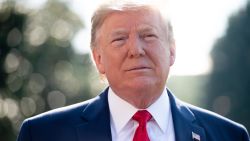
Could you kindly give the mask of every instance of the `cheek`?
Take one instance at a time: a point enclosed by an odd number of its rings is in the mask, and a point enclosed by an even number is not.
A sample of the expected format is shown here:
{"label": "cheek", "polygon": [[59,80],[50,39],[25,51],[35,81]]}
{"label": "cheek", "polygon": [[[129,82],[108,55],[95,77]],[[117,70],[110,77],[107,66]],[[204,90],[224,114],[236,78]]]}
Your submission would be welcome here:
{"label": "cheek", "polygon": [[116,73],[119,68],[122,63],[121,59],[121,55],[118,54],[120,53],[114,52],[109,52],[107,53],[106,53],[104,58],[103,59],[104,67],[106,71],[106,73]]}
{"label": "cheek", "polygon": [[169,65],[170,61],[170,51],[167,46],[163,46],[163,45],[159,43],[154,46],[151,46],[149,51],[149,55],[150,54],[152,59],[156,64],[161,65]]}

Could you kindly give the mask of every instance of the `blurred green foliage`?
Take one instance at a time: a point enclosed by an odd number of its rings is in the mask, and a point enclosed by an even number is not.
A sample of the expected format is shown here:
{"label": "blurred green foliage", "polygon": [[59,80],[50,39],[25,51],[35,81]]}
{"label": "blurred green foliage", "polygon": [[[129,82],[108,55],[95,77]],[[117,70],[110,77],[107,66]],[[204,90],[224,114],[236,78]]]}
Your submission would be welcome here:
{"label": "blurred green foliage", "polygon": [[26,118],[52,109],[79,102],[88,99],[99,93],[101,87],[94,85],[99,82],[99,78],[88,54],[79,55],[74,52],[71,42],[74,36],[83,26],[83,24],[79,17],[68,8],[65,3],[54,0],[49,0],[44,6],[39,9],[28,9],[21,5],[16,4],[14,1],[8,1],[0,4],[0,141],[14,141],[19,130],[21,122]]}
{"label": "blurred green foliage", "polygon": [[[44,6],[38,9],[27,9],[22,5],[18,5],[14,2],[8,1],[0,4],[0,141],[14,141],[18,133],[21,123],[24,119],[55,108],[76,103],[97,95],[106,84],[100,85],[99,77],[92,64],[89,54],[78,54],[73,51],[71,42],[78,30],[84,27],[80,18],[69,9],[66,4],[56,0],[49,0]],[[226,34],[218,40],[212,52],[214,67],[211,75],[205,76],[174,76],[169,79],[168,86],[178,96],[186,101],[205,108],[204,102],[208,104],[206,108],[244,124],[250,130],[250,113],[248,105],[250,98],[250,27],[250,3],[247,7],[231,17]],[[201,94],[205,90],[201,88],[207,89],[207,97]]]}
{"label": "blurred green foliage", "polygon": [[224,36],[219,39],[216,43],[211,53],[213,62],[213,70],[211,73],[207,86],[207,108],[216,112],[220,114],[243,124],[250,130],[250,110],[249,106],[250,96],[250,27],[250,2],[248,2],[247,6],[242,9],[238,12],[232,15],[228,23],[228,27]]}

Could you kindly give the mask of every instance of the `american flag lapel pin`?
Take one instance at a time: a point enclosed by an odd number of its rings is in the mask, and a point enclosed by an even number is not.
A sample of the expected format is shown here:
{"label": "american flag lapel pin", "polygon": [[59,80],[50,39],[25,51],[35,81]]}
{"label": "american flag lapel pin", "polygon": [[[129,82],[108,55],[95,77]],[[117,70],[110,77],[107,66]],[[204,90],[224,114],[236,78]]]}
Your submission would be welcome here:
{"label": "american flag lapel pin", "polygon": [[192,137],[193,141],[202,141],[200,139],[200,135],[196,134],[197,133],[192,132]]}

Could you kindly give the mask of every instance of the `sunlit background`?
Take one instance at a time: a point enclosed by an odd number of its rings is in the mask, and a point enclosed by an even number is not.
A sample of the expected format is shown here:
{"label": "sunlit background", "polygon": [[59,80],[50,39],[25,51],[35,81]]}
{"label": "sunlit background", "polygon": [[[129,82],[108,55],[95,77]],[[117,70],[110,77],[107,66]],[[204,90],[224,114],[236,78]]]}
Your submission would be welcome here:
{"label": "sunlit background", "polygon": [[[90,98],[98,94],[107,85],[100,82],[99,76],[91,62],[89,44],[90,36],[90,19],[93,12],[101,3],[109,1],[99,0],[92,0],[91,2],[84,0],[0,0],[0,97],[0,141],[14,141],[19,130],[21,122],[26,118],[53,109],[82,101]],[[163,12],[164,16],[168,16],[173,24],[177,50],[177,59],[171,71],[171,76],[168,82],[168,87],[181,99],[193,104],[213,111],[244,124],[250,130],[250,110],[248,105],[250,89],[250,27],[250,2],[245,0],[145,0],[143,1],[157,6]],[[137,2],[142,2],[142,0],[137,0]]]}
{"label": "sunlit background", "polygon": [[[165,14],[170,17],[172,23],[174,28],[174,32],[177,46],[177,57],[176,62],[172,70],[171,75],[196,75],[205,74],[210,71],[212,66],[209,54],[214,43],[216,39],[224,34],[229,16],[236,12],[240,8],[246,4],[247,0],[187,0],[189,1],[181,0],[133,0],[139,2],[146,2],[157,6]],[[77,53],[83,53],[90,52],[89,44],[90,36],[90,29],[91,25],[90,21],[93,11],[101,4],[108,1],[113,1],[111,0],[91,0],[91,2],[84,0],[60,0],[66,3],[73,11],[77,13],[84,22],[86,28],[79,30],[76,36],[73,40],[73,47]],[[26,3],[28,7],[34,8],[34,7],[38,8],[42,6],[47,0],[18,0],[22,3]]]}
{"label": "sunlit background", "polygon": [[[168,16],[170,16],[171,21],[174,27],[174,32],[177,45],[177,61],[173,68],[172,73],[174,75],[197,75],[207,73],[209,72],[212,66],[210,58],[209,53],[216,39],[224,34],[225,29],[227,26],[227,21],[230,15],[235,12],[241,7],[246,4],[247,0],[191,0],[187,1],[181,0],[144,0],[155,5]],[[77,52],[82,53],[89,52],[88,43],[89,43],[90,21],[91,16],[94,9],[104,1],[102,0],[93,0],[91,3],[86,1],[80,0],[76,0],[72,1],[67,1],[68,3],[75,12],[79,14],[86,24],[86,28],[79,32],[74,41],[74,46]],[[136,0],[141,2],[142,0]],[[81,37],[87,37],[84,39]]]}

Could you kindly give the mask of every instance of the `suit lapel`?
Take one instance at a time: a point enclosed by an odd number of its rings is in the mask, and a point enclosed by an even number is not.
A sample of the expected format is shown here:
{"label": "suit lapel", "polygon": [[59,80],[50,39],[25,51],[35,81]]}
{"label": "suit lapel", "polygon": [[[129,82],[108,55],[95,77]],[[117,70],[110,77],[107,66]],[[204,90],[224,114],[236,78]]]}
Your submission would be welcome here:
{"label": "suit lapel", "polygon": [[81,141],[110,141],[112,140],[111,136],[110,121],[110,116],[107,97],[108,91],[108,89],[107,88],[104,92],[92,100],[83,111],[81,117],[83,121],[84,122],[76,127],[76,128],[78,136],[78,140]]}
{"label": "suit lapel", "polygon": [[170,99],[171,111],[172,113],[174,126],[175,134],[176,141],[206,141],[204,129],[197,124],[195,116],[192,112],[184,103],[173,96],[170,91],[168,91],[169,99]]}
{"label": "suit lapel", "polygon": [[[110,115],[107,98],[108,90],[107,88],[104,92],[91,101],[83,111],[81,117],[83,121],[84,122],[76,127],[76,128],[78,136],[78,140],[81,141],[111,141],[112,139],[111,135],[110,122]],[[176,141],[206,141],[204,129],[200,126],[197,124],[196,119],[194,115],[190,110],[184,103],[173,96],[170,91],[168,91],[173,119],[175,135]]]}

